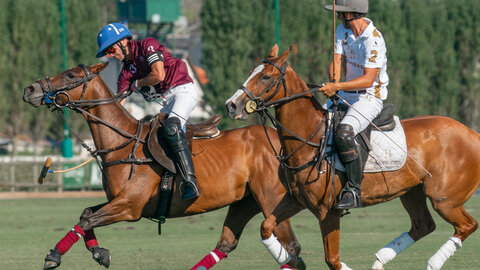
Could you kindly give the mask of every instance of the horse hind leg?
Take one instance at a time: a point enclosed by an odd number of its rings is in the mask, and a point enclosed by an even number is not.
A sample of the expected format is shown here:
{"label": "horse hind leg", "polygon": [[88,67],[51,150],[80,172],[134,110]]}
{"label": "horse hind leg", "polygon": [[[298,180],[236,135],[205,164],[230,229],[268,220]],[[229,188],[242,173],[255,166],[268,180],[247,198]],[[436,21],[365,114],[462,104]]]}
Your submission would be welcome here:
{"label": "horse hind leg", "polygon": [[462,205],[452,208],[448,208],[448,202],[432,202],[434,209],[438,212],[441,217],[454,226],[455,232],[453,236],[449,238],[445,244],[441,246],[439,250],[429,259],[427,266],[427,270],[439,270],[443,265],[456,251],[458,249],[462,247],[462,242],[478,228],[478,224],[476,220],[468,214]]}
{"label": "horse hind leg", "polygon": [[405,194],[400,197],[401,202],[411,218],[411,228],[409,232],[405,232],[403,233],[377,252],[375,255],[377,259],[372,266],[372,270],[379,270],[383,269],[383,266],[394,259],[399,254],[417,241],[435,230],[436,226],[427,206],[426,201],[426,196],[423,190],[423,185],[418,185],[410,190]]}
{"label": "horse hind leg", "polygon": [[194,266],[190,270],[210,269],[222,259],[227,258],[228,254],[236,248],[241,235],[247,223],[256,215],[261,212],[259,207],[253,197],[249,196],[229,206],[229,210],[225,219],[221,237],[217,243],[216,248],[208,254]]}

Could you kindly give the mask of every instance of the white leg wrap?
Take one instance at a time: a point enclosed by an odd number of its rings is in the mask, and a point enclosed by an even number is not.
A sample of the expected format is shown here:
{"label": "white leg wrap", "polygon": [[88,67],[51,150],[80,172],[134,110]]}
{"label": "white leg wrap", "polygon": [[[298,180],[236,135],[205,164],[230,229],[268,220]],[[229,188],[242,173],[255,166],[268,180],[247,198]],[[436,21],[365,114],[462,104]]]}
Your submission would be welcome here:
{"label": "white leg wrap", "polygon": [[429,259],[427,267],[427,270],[439,270],[448,259],[450,257],[454,254],[457,249],[462,247],[462,243],[460,239],[455,237],[450,237],[448,241]]}
{"label": "white leg wrap", "polygon": [[[400,236],[396,238],[384,247],[378,251],[375,255],[377,260],[372,267],[372,269],[383,269],[383,264],[386,264],[392,260],[400,253],[410,246],[415,242],[409,235],[406,231],[400,235]],[[382,264],[380,267],[379,263]]]}
{"label": "white leg wrap", "polygon": [[374,263],[371,268],[371,270],[384,270],[383,265],[378,259],[374,262]]}
{"label": "white leg wrap", "polygon": [[273,234],[266,240],[261,240],[261,241],[265,246],[272,256],[277,262],[281,266],[289,262],[291,258],[287,251],[286,250],[277,239]]}
{"label": "white leg wrap", "polygon": [[341,262],[342,267],[341,268],[340,270],[354,270],[350,268],[345,264],[346,263]]}

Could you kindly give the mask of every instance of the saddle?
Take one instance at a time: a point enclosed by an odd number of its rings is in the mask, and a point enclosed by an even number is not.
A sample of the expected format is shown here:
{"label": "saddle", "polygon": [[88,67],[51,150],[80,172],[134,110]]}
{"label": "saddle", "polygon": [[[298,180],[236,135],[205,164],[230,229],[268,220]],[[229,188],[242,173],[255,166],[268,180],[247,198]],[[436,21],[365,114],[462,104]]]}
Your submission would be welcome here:
{"label": "saddle", "polygon": [[[150,152],[154,159],[162,166],[174,174],[177,174],[175,166],[171,158],[166,140],[158,140],[158,133],[163,138],[163,122],[166,117],[166,113],[159,113],[150,121],[151,127],[147,141],[147,145]],[[218,122],[222,119],[221,115],[215,115],[194,125],[186,124],[186,137],[191,153],[192,151],[193,139],[206,139],[216,137],[220,135],[220,132],[217,126]]]}
{"label": "saddle", "polygon": [[[368,154],[372,148],[370,141],[370,135],[373,127],[372,123],[373,124],[382,131],[392,131],[395,127],[394,114],[396,110],[396,106],[391,103],[385,103],[381,112],[372,122],[367,128],[355,136],[355,140],[359,143],[360,147],[360,154],[364,163],[363,166],[367,162]],[[337,112],[333,119],[335,127],[336,128],[343,118],[348,110],[348,106],[340,102],[337,106]]]}

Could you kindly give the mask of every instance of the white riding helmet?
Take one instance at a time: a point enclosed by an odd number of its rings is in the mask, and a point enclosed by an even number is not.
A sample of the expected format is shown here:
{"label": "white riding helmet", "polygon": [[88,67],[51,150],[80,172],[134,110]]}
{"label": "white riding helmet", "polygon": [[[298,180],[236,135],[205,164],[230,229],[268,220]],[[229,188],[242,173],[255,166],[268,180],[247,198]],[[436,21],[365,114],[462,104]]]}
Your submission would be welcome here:
{"label": "white riding helmet", "polygon": [[[366,14],[368,11],[368,0],[335,0],[335,11],[338,12],[351,12],[362,13]],[[332,11],[333,9],[333,5],[326,5],[325,8]]]}

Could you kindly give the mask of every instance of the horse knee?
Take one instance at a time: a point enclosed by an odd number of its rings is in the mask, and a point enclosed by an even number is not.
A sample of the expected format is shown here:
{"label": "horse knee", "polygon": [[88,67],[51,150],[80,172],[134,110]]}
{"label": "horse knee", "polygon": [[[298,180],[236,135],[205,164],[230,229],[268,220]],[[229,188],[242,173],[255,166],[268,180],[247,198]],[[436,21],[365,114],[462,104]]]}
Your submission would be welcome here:
{"label": "horse knee", "polygon": [[271,236],[276,225],[276,221],[275,223],[276,218],[272,215],[271,215],[264,220],[261,225],[261,238],[263,239],[267,239]]}

